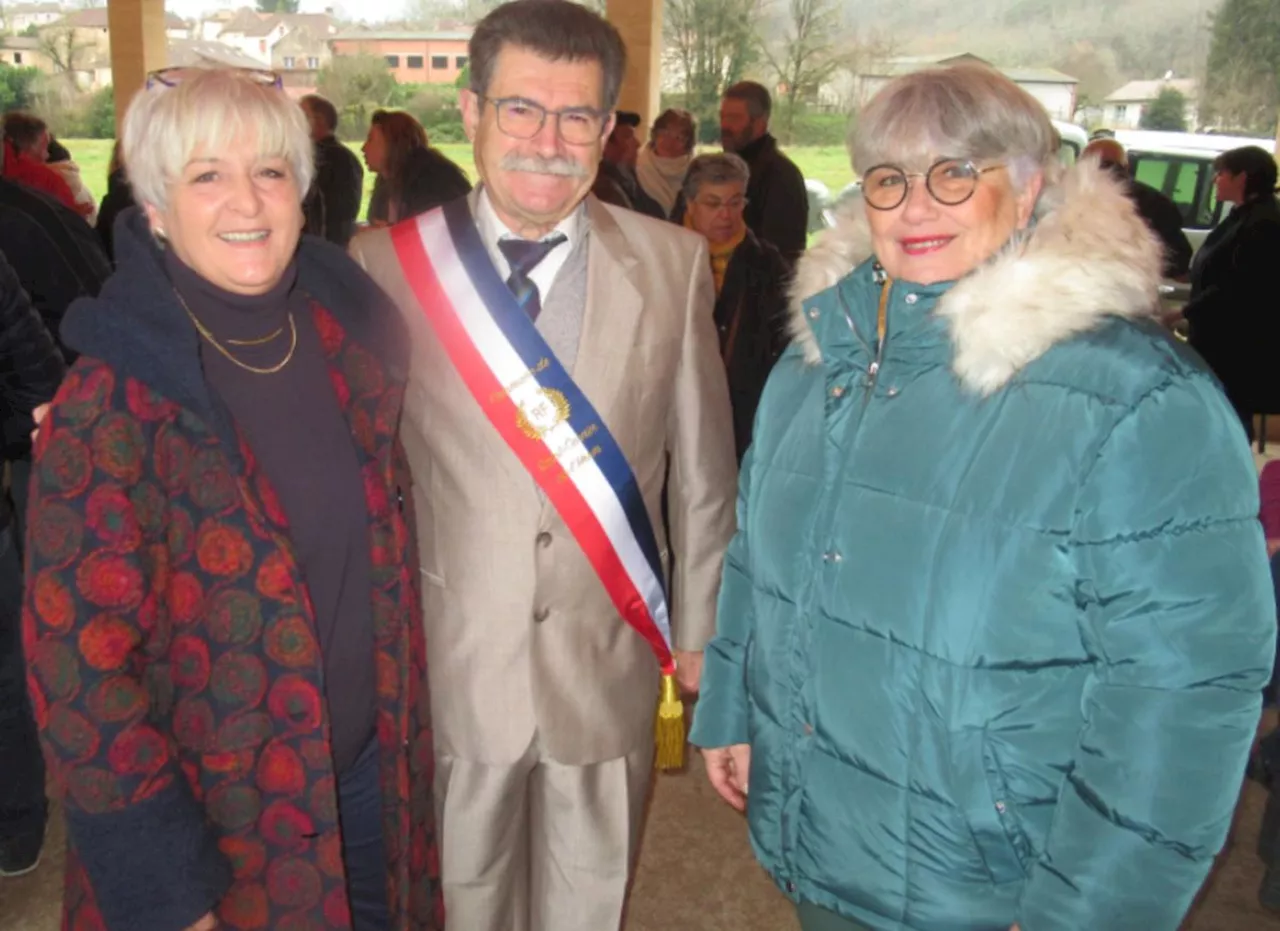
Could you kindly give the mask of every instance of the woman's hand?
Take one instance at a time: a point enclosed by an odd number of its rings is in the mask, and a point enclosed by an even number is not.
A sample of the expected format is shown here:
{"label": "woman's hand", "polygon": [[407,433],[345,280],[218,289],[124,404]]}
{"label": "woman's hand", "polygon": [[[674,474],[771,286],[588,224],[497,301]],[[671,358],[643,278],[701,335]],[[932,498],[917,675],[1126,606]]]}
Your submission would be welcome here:
{"label": "woman's hand", "polygon": [[35,425],[31,431],[30,438],[33,444],[36,442],[40,427],[48,413],[51,404],[43,404],[37,406],[32,413],[32,418]]}
{"label": "woman's hand", "polygon": [[748,779],[751,751],[749,744],[738,744],[727,747],[706,749],[702,750],[710,782],[721,797],[736,810],[745,812],[748,790]]}
{"label": "woman's hand", "polygon": [[184,931],[216,931],[220,927],[214,912],[211,911],[186,929]]}

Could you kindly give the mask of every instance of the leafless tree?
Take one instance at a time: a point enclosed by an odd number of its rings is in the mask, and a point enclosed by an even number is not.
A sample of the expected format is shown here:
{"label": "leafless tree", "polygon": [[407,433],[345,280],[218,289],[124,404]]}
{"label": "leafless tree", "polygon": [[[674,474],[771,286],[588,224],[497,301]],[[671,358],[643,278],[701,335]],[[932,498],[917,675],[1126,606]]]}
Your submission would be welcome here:
{"label": "leafless tree", "polygon": [[790,139],[798,103],[803,100],[815,98],[821,88],[841,65],[840,54],[843,20],[839,0],[783,0],[786,10],[784,31],[778,41],[764,44],[764,55],[782,90],[786,104],[783,114],[784,136]]}

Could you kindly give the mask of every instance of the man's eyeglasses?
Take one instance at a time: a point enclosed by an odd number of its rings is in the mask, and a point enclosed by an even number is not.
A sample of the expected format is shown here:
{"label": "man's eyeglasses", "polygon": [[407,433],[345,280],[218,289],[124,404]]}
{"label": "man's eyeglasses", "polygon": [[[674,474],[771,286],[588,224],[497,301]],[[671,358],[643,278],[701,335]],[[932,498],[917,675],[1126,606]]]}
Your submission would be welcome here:
{"label": "man's eyeglasses", "polygon": [[[149,90],[157,86],[175,87],[197,75],[205,73],[213,69],[185,66],[163,68],[147,74],[145,88]],[[257,83],[283,90],[282,76],[274,71],[263,69],[236,68],[228,69],[248,77]]]}
{"label": "man's eyeglasses", "polygon": [[866,204],[877,210],[892,210],[902,204],[908,196],[911,178],[923,178],[928,192],[938,203],[948,206],[958,206],[973,196],[982,175],[1004,167],[1000,164],[978,169],[970,160],[944,159],[937,162],[924,173],[910,173],[890,164],[872,167],[862,179],[861,186]]}
{"label": "man's eyeglasses", "polygon": [[535,137],[544,127],[549,116],[556,118],[558,135],[567,144],[581,146],[594,144],[602,138],[609,114],[589,107],[571,107],[558,110],[550,110],[532,101],[520,97],[492,98],[480,96],[481,101],[486,101],[494,107],[499,130],[508,136],[519,139],[530,139]]}

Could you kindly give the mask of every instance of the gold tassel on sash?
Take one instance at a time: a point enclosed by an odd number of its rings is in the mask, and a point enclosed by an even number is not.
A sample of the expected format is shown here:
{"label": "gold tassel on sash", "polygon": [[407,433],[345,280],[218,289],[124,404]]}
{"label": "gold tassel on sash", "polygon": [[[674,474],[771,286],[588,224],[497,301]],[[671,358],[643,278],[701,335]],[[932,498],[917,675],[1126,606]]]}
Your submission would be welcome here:
{"label": "gold tassel on sash", "polygon": [[664,771],[683,769],[685,741],[684,708],[674,674],[664,673],[661,682],[661,696],[655,724],[656,753],[655,768]]}

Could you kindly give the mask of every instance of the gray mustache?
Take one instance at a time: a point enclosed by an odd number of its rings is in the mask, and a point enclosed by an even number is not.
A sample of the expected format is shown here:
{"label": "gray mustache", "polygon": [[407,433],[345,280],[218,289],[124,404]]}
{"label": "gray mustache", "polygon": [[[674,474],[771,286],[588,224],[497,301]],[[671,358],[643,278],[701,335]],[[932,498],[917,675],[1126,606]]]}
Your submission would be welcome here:
{"label": "gray mustache", "polygon": [[583,166],[567,158],[545,158],[538,156],[522,156],[510,153],[500,161],[501,170],[550,175],[582,179],[587,177],[588,173]]}

